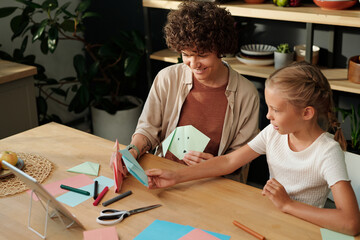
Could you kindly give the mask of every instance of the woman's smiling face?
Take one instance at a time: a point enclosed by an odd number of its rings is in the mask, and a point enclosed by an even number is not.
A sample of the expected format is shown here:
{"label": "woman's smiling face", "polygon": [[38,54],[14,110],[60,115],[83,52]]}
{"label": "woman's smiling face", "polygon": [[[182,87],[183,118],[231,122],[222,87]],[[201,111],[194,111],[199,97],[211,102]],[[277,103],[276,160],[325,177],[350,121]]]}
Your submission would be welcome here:
{"label": "woman's smiling face", "polygon": [[213,80],[212,78],[217,75],[218,71],[224,66],[222,62],[221,58],[218,57],[216,53],[212,52],[208,52],[200,53],[196,51],[186,49],[188,50],[185,50],[181,51],[183,61],[191,70],[194,76],[197,80],[202,81]]}

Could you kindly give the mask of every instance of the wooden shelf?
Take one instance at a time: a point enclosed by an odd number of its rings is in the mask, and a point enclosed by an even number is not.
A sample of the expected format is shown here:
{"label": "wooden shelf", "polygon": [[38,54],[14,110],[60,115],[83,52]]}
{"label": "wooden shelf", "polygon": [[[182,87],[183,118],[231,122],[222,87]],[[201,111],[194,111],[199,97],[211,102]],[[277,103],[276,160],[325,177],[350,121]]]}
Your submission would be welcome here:
{"label": "wooden shelf", "polygon": [[[322,71],[329,81],[332,89],[334,90],[360,94],[360,84],[353,83],[347,80],[347,69],[340,68],[328,69],[323,68]],[[240,62],[235,58],[224,58],[225,61],[230,64],[233,69],[243,75],[246,75],[258,77],[266,79],[271,73],[275,70],[273,65],[267,66],[259,66],[247,65]],[[164,49],[153,53],[150,55],[150,59],[162,61],[170,63],[178,63],[179,53],[175,52],[168,49]]]}
{"label": "wooden shelf", "polygon": [[[227,8],[233,16],[237,16],[255,18],[277,20],[296,22],[311,23],[342,26],[355,27],[360,27],[360,8],[358,7],[342,10],[324,10],[314,4],[304,4],[299,7],[278,7],[271,3],[253,4],[248,4],[241,1],[231,1],[225,4],[221,4],[221,6]],[[163,0],[143,0],[143,6],[146,7],[166,9],[177,9],[179,4],[183,1]]]}

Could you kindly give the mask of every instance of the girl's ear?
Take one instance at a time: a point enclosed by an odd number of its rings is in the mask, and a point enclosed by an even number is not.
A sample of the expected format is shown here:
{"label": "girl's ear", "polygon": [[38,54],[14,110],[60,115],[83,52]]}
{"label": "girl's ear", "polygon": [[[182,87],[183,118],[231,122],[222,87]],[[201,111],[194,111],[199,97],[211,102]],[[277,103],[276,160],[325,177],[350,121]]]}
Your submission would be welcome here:
{"label": "girl's ear", "polygon": [[310,106],[308,106],[304,108],[303,115],[303,119],[306,120],[311,120],[315,115],[315,111],[314,107]]}

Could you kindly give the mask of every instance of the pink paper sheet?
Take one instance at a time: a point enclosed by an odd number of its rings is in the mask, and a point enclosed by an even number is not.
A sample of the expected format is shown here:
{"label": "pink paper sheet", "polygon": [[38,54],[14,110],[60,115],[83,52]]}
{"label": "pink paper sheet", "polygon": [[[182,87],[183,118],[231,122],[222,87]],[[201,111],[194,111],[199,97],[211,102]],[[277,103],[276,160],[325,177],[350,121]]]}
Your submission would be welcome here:
{"label": "pink paper sheet", "polygon": [[193,230],[184,236],[178,239],[181,240],[220,240],[220,239],[208,233],[203,231],[200,229],[195,229]]}
{"label": "pink paper sheet", "polygon": [[119,239],[115,227],[107,227],[105,228],[101,228],[92,230],[84,231],[83,234],[83,240],[117,240]]}
{"label": "pink paper sheet", "polygon": [[[80,174],[66,179],[44,185],[43,186],[52,196],[56,196],[64,193],[68,191],[68,190],[61,189],[60,186],[61,184],[69,186],[76,188],[78,188],[94,183],[93,179],[92,179],[88,176],[84,174]],[[34,196],[33,194],[33,200],[37,201],[38,199],[35,194]],[[26,191],[29,195],[31,194],[31,190]]]}

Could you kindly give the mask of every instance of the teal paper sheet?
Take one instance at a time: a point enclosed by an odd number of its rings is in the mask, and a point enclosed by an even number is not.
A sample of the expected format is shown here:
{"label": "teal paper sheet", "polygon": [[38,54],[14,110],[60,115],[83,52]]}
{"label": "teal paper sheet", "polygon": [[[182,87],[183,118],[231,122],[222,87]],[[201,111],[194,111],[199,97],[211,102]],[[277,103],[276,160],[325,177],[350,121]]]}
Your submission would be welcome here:
{"label": "teal paper sheet", "polygon": [[185,154],[190,150],[195,151],[203,152],[210,140],[211,139],[190,124],[185,126],[178,127],[162,142],[163,152],[163,156],[165,156],[168,149],[172,153],[179,159],[183,159]]}
{"label": "teal paper sheet", "polygon": [[[194,227],[187,225],[183,225],[161,220],[156,220],[145,229],[137,236],[133,239],[136,240],[177,240],[190,232],[195,229]],[[227,235],[222,234],[204,230],[202,230],[222,240],[230,240],[231,237]]]}
{"label": "teal paper sheet", "polygon": [[147,186],[148,186],[148,178],[143,169],[136,160],[127,149],[122,149],[124,150],[120,150],[120,152],[122,155],[122,157],[126,166],[126,167],[131,174],[144,185]]}

